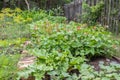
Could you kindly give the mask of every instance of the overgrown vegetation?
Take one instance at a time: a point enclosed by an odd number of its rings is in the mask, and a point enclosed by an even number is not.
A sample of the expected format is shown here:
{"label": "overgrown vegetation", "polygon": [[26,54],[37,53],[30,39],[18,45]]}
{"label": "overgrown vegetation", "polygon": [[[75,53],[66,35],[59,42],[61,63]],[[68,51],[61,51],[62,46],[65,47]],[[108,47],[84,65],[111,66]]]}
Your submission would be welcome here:
{"label": "overgrown vegetation", "polygon": [[[107,31],[102,27],[98,25],[92,26],[87,25],[89,24],[82,24],[74,22],[67,22],[66,18],[58,16],[52,16],[54,12],[48,12],[43,10],[37,11],[32,10],[30,11],[22,11],[18,8],[17,7],[14,11],[8,8],[1,11],[0,16],[1,21],[0,30],[4,32],[0,34],[1,41],[0,39],[0,58],[1,63],[0,66],[0,74],[2,74],[0,77],[3,80],[14,80],[18,79],[18,80],[22,77],[26,78],[30,76],[35,76],[35,80],[50,80],[48,79],[57,80],[94,80],[92,79],[99,80],[119,80],[120,78],[120,64],[116,63],[105,64],[102,62],[100,62],[100,71],[96,71],[92,65],[86,64],[94,57],[103,56],[107,57],[111,57],[115,52],[120,43],[115,39],[113,39],[111,33]],[[29,53],[37,58],[34,64],[31,65],[24,70],[22,71],[18,71],[16,66],[19,59],[18,55],[23,48],[27,50]],[[23,43],[27,40],[30,40],[31,42],[30,46],[23,47]],[[91,20],[93,20],[92,18],[97,19],[92,16]],[[19,36],[17,33],[19,29]],[[96,15],[96,11],[95,9],[95,13]],[[12,30],[12,32],[9,31]],[[93,13],[94,15],[94,10]],[[5,74],[7,75],[2,75]]]}
{"label": "overgrown vegetation", "polygon": [[[86,24],[81,24],[73,22],[67,23],[66,24],[66,19],[62,17],[54,17],[49,15],[47,18],[43,18],[43,19],[36,22],[34,22],[31,24],[30,25],[31,37],[32,45],[28,47],[28,52],[37,57],[37,59],[35,63],[29,67],[24,71],[19,73],[19,78],[22,76],[27,77],[30,75],[35,76],[36,80],[38,79],[39,80],[46,79],[46,77],[50,76],[51,79],[56,80],[65,80],[63,79],[70,80],[68,79],[76,80],[80,79],[84,80],[84,79],[88,80],[97,79],[112,79],[112,78],[117,80],[120,76],[119,75],[114,77],[108,77],[106,73],[110,71],[105,69],[104,70],[105,64],[103,68],[104,69],[100,73],[96,71],[89,65],[85,63],[85,62],[89,61],[92,57],[97,56],[109,56],[113,55],[115,49],[118,44],[119,43],[115,40],[110,37],[112,37],[110,32],[105,31],[105,30],[103,27],[99,26],[89,26]],[[118,74],[120,74],[115,71],[118,71],[118,68],[114,68],[115,72],[112,72],[114,73],[110,75]],[[85,67],[87,68],[85,69],[88,73],[83,74],[84,67]],[[116,66],[118,65],[116,64],[115,64]],[[93,74],[90,73],[93,72]],[[83,67],[80,66],[85,66]],[[89,70],[90,68],[90,72]],[[75,69],[75,73],[74,71]]]}
{"label": "overgrown vegetation", "polygon": [[[55,23],[47,20],[43,21],[41,21],[34,23],[33,23],[32,27],[32,31],[31,31],[33,36],[32,39],[36,41],[33,41],[36,43],[34,47],[37,45],[38,45],[37,47],[41,49],[43,48],[44,49],[49,53],[51,53],[53,49],[57,50],[64,51],[67,49],[74,55],[76,56],[78,55],[80,56],[85,55],[89,56],[89,58],[96,55],[96,56],[107,55],[111,55],[112,51],[112,49],[116,49],[115,48],[117,41],[111,39],[110,32],[104,31],[106,30],[102,27],[98,26],[92,26],[90,27],[76,23],[72,22],[68,23],[70,24],[59,23],[61,24],[56,24],[56,21]],[[36,27],[37,27],[37,30],[33,29]],[[59,21],[61,21],[60,19]],[[49,28],[48,26],[49,24]]]}

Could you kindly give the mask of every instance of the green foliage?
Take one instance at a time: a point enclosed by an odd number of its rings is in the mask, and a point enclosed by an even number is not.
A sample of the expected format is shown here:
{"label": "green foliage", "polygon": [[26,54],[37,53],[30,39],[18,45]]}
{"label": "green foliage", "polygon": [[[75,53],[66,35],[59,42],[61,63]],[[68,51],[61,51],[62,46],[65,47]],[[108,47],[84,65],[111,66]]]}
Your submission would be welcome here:
{"label": "green foliage", "polygon": [[25,25],[20,25],[16,24],[18,25],[15,24],[13,25],[7,26],[7,25],[4,27],[0,27],[0,39],[3,40],[8,39],[8,40],[12,39],[25,38],[29,38],[30,36],[30,34],[29,27],[28,27]]}
{"label": "green foliage", "polygon": [[[23,11],[22,13],[20,9],[13,10],[9,9],[6,9],[0,13],[0,19],[3,19],[3,23],[1,20],[0,30],[6,32],[6,36],[2,35],[4,36],[3,40],[0,40],[0,50],[4,47],[7,48],[2,51],[1,50],[0,53],[19,53],[16,51],[21,48],[20,45],[21,44],[26,40],[26,38],[24,39],[26,33],[30,35],[31,43],[31,45],[27,46],[28,49],[31,54],[37,57],[37,58],[34,64],[30,65],[27,69],[22,71],[18,73],[18,80],[22,77],[26,78],[31,75],[36,77],[36,80],[40,80],[44,79],[49,75],[52,80],[76,80],[80,79],[84,80],[103,79],[101,80],[108,79],[119,79],[119,74],[118,76],[114,75],[118,73],[115,72],[119,70],[119,65],[114,64],[110,64],[112,65],[105,67],[107,66],[100,65],[101,67],[101,71],[100,73],[95,71],[94,70],[91,66],[86,64],[85,62],[95,56],[111,56],[115,49],[118,44],[118,42],[111,38],[111,33],[106,31],[105,30],[105,29],[99,26],[88,26],[85,24],[81,24],[73,22],[67,23],[66,18],[58,16],[54,17],[52,12],[48,12],[43,10],[37,11],[33,10],[29,11]],[[16,56],[12,55],[1,55],[0,61],[1,65],[0,69],[0,78],[3,80],[16,79],[16,75],[17,71],[16,68],[17,60],[18,60]],[[15,31],[18,32],[17,29],[20,29],[19,34],[21,34],[21,36],[16,34]],[[5,22],[9,22],[13,24],[8,24]],[[112,76],[112,78],[109,74],[109,71]],[[10,32],[13,28],[13,30],[10,34],[9,30]],[[10,36],[11,34],[12,32],[12,37]],[[20,37],[21,39],[17,38]],[[8,62],[11,61],[11,63]],[[0,36],[1,38],[1,33]],[[16,36],[13,35],[15,34]],[[22,41],[20,40],[23,39]],[[15,66],[12,65],[14,64]],[[113,70],[113,75],[112,73]]]}
{"label": "green foliage", "polygon": [[[28,37],[29,39],[31,35],[29,25],[32,22],[30,21],[34,22],[39,20],[43,20],[47,18],[48,19],[52,21],[61,23],[62,22],[66,21],[66,18],[57,16],[58,17],[49,16],[52,14],[48,13],[47,12],[47,11],[42,10],[34,11],[36,10],[26,11],[22,11],[22,10],[18,8],[14,9],[6,8],[2,10],[0,14],[0,20],[1,18],[0,23],[1,23],[0,26],[0,46],[1,50],[0,48],[0,53],[6,53],[4,54],[8,53],[7,54],[11,53],[13,54],[20,53],[21,48],[20,44],[21,44],[27,39],[28,41]],[[46,23],[45,26],[47,23],[46,21]]]}
{"label": "green foliage", "polygon": [[56,7],[58,8],[51,8],[53,9],[49,10],[49,14],[50,13],[55,16],[63,16],[64,14],[64,12],[62,8],[60,7]]}
{"label": "green foliage", "polygon": [[[57,8],[59,9],[52,8],[54,9],[49,11],[41,10],[37,10],[37,11],[33,9],[34,10],[26,11],[22,11],[22,10],[18,8],[14,9],[7,8],[3,9],[2,10],[0,13],[0,21],[1,19],[0,24],[1,22],[0,27],[13,26],[21,26],[21,27],[32,22],[33,22],[44,19],[44,18],[47,19],[45,18],[50,19],[52,20],[53,18],[55,22],[55,18],[56,17],[50,16],[52,15],[60,15],[61,11],[62,11],[60,7]],[[61,18],[63,17],[59,17],[59,16],[57,18]],[[56,20],[60,20],[58,19],[56,19]]]}
{"label": "green foliage", "polygon": [[[83,63],[87,60],[86,57],[91,58],[94,56],[111,56],[113,52],[114,54],[115,46],[119,43],[113,39],[111,39],[111,33],[106,31],[105,30],[105,29],[99,26],[93,27],[94,26],[88,27],[88,26],[84,24],[74,23],[76,22],[71,22],[68,24],[64,21],[63,21],[61,20],[65,18],[59,18],[55,20],[54,19],[52,16],[49,16],[47,20],[45,19],[35,22],[30,25],[31,29],[31,33],[32,35],[31,39],[33,44],[29,48],[29,52],[35,56],[37,57],[37,59],[35,63],[27,68],[26,70],[19,73],[19,77],[23,76],[24,77],[28,77],[26,76],[32,75],[36,77],[36,80],[41,80],[47,77],[46,76],[46,75],[50,75],[52,80],[65,80],[63,79],[70,80],[77,80],[81,78],[83,80],[92,80],[95,75],[97,79],[98,77],[96,75],[88,74],[81,73],[84,68],[83,65],[87,65]],[[90,74],[89,69],[88,67],[86,71],[88,71]],[[72,70],[76,70],[76,72],[72,72]],[[91,67],[90,72],[91,70],[94,71],[96,73]],[[85,78],[88,77],[87,79]]]}
{"label": "green foliage", "polygon": [[18,38],[20,39],[8,40],[0,40],[0,47],[5,47],[15,44],[13,45],[17,44],[15,45],[20,45],[22,43],[27,39],[24,38],[22,39]]}
{"label": "green foliage", "polygon": [[36,21],[44,18],[48,16],[46,12],[44,10],[34,11],[36,10],[26,11],[22,11],[22,10],[18,8],[14,9],[7,8],[3,9],[0,13],[0,39],[5,40],[3,39],[8,39],[23,38],[28,38],[30,37],[30,33],[28,25],[29,24],[34,21]]}
{"label": "green foliage", "polygon": [[25,77],[31,75],[31,74],[36,77],[36,80],[42,80],[45,76],[45,74],[47,74],[51,76],[51,79],[56,80],[54,79],[60,80],[66,78],[64,77],[68,77],[71,75],[67,72],[70,70],[75,68],[73,67],[77,67],[79,68],[81,64],[82,64],[85,59],[84,57],[79,57],[79,56],[77,57],[73,56],[69,51],[69,49],[67,52],[67,50],[63,52],[59,52],[55,50],[50,53],[47,53],[46,50],[43,50],[35,49],[31,52],[38,57],[36,63],[32,65],[29,67],[28,68],[28,69],[24,71],[19,73],[19,76],[23,76]]}
{"label": "green foliage", "polygon": [[83,13],[81,17],[81,22],[84,23],[88,23],[90,25],[95,25],[95,24],[101,15],[101,11],[102,11],[104,7],[104,3],[102,1],[98,3],[94,6],[89,6],[88,4],[84,3],[83,4]]}
{"label": "green foliage", "polygon": [[120,71],[119,73],[120,67],[120,65],[114,62],[113,62],[106,66],[105,67],[104,62],[101,62],[99,63],[100,71],[96,71],[93,69],[95,68],[87,64],[84,64],[82,65],[80,70],[81,74],[80,76],[82,80],[94,80],[92,79],[97,80],[119,80],[120,78],[120,73],[119,75]]}
{"label": "green foliage", "polygon": [[[32,20],[31,16],[30,18],[28,14],[26,17],[28,18],[25,18],[24,15],[25,11],[21,12],[23,11],[19,8],[12,9],[8,8],[4,8],[6,9],[2,9],[0,13],[0,18],[1,22],[0,20],[1,26],[4,25],[4,26],[8,25],[9,26],[15,24],[19,24],[28,23],[32,21]],[[29,12],[29,14],[30,14],[30,13]]]}
{"label": "green foliage", "polygon": [[72,22],[66,25],[67,24],[58,24],[52,23],[48,21],[41,21],[37,23],[36,24],[38,28],[39,29],[35,30],[32,24],[32,32],[33,38],[35,41],[33,42],[37,44],[34,45],[40,48],[40,49],[44,49],[48,51],[46,52],[50,52],[55,49],[56,50],[65,51],[67,48],[74,56],[81,55],[79,56],[85,55],[90,57],[95,56],[107,55],[111,55],[114,51],[111,50],[114,50],[117,43],[117,41],[111,39],[111,35],[110,32],[105,31],[104,28],[100,27],[92,27],[92,25],[89,29],[89,27],[82,27],[82,25],[74,23],[72,23]]}
{"label": "green foliage", "polygon": [[19,55],[7,55],[1,54],[0,57],[0,79],[3,80],[17,80],[15,78],[17,77],[16,72],[17,74],[17,64],[19,57]]}
{"label": "green foliage", "polygon": [[24,37],[28,38],[29,36],[29,27],[26,26],[28,25],[25,25],[32,21],[30,17],[24,18],[22,14],[25,12],[22,13],[22,10],[18,8],[14,9],[15,10],[8,8],[6,8],[4,9],[0,12],[0,39],[4,40],[5,39],[9,39],[22,38]]}
{"label": "green foliage", "polygon": [[32,20],[27,22],[30,22],[28,23],[40,20],[48,16],[47,11],[43,10],[39,10],[37,11],[33,9],[33,10],[28,11],[24,11],[20,14],[18,15],[21,15],[24,19],[24,20],[28,21],[27,20],[31,19]]}
{"label": "green foliage", "polygon": [[20,52],[23,48],[24,47],[20,45],[22,44],[26,41],[24,40],[28,40],[24,38],[19,39],[21,38],[18,39],[4,40],[0,40],[0,54],[16,54],[20,53]]}

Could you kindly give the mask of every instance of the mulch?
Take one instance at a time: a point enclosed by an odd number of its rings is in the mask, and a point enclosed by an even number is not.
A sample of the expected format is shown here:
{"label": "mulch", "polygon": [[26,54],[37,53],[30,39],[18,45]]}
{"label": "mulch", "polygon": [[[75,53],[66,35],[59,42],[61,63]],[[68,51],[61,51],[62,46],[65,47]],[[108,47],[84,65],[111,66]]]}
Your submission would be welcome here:
{"label": "mulch", "polygon": [[101,56],[99,57],[92,58],[92,59],[88,64],[92,65],[93,67],[94,65],[94,69],[97,71],[100,71],[99,63],[102,62],[106,65],[108,65],[112,62],[117,63],[115,64],[120,64],[120,58],[114,56],[110,58],[106,58],[106,57]]}

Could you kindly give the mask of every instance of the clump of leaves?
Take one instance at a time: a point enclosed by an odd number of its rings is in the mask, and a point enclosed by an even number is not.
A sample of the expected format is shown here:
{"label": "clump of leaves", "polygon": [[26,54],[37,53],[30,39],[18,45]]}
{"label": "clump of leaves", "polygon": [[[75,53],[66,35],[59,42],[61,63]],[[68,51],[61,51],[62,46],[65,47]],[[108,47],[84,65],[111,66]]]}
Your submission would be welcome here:
{"label": "clump of leaves", "polygon": [[19,55],[7,55],[1,54],[0,57],[0,79],[3,80],[16,80],[14,79],[18,76],[16,74],[18,70],[17,69],[17,64],[19,57]]}
{"label": "clump of leaves", "polygon": [[81,67],[80,72],[81,72],[80,77],[82,80],[94,80],[92,79],[97,80],[119,80],[120,78],[120,64],[116,63],[117,62],[112,62],[108,65],[104,65],[104,62],[99,62],[99,66],[101,70],[99,71],[95,71],[93,66],[91,66],[87,64],[83,64]]}
{"label": "clump of leaves", "polygon": [[94,6],[91,6],[87,4],[84,2],[83,5],[83,13],[81,17],[81,21],[82,23],[86,23],[90,25],[95,25],[97,21],[101,15],[101,11],[102,11],[104,7],[104,3],[102,1],[98,3]]}

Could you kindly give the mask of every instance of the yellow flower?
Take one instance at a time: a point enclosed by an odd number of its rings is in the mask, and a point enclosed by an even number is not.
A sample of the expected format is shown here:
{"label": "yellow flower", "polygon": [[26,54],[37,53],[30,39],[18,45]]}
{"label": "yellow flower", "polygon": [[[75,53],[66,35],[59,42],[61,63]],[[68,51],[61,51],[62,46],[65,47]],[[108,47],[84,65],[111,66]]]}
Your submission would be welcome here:
{"label": "yellow flower", "polygon": [[6,16],[11,17],[13,17],[13,14],[8,13],[7,15],[6,13]]}
{"label": "yellow flower", "polygon": [[23,11],[19,8],[15,8],[15,12],[21,12]]}
{"label": "yellow flower", "polygon": [[1,12],[4,13],[8,13],[12,11],[10,8],[5,8],[4,10],[3,8]]}
{"label": "yellow flower", "polygon": [[26,20],[27,22],[31,22],[32,20],[32,18],[27,18]]}
{"label": "yellow flower", "polygon": [[18,23],[22,23],[24,19],[21,15],[17,15],[19,16],[16,16],[13,18],[14,22]]}
{"label": "yellow flower", "polygon": [[4,14],[0,13],[0,18],[3,19],[4,18]]}
{"label": "yellow flower", "polygon": [[17,23],[21,23],[21,21],[16,18],[14,18],[14,22]]}

